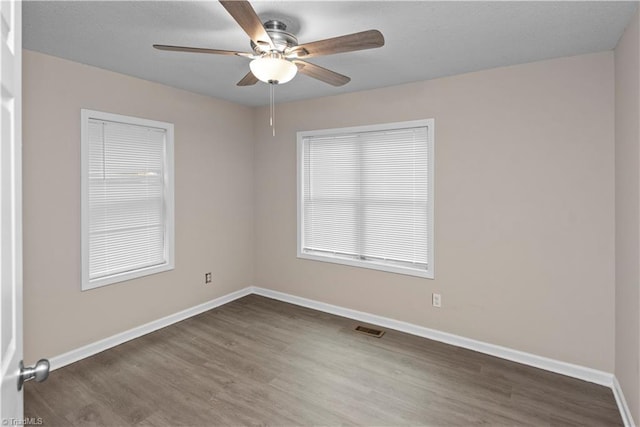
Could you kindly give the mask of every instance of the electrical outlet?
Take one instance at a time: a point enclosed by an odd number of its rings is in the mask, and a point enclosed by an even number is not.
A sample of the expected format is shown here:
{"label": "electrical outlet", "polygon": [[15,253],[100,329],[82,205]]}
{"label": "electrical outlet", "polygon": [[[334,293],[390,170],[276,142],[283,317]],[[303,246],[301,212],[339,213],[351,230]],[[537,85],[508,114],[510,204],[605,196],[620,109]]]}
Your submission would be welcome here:
{"label": "electrical outlet", "polygon": [[441,308],[441,304],[442,302],[441,298],[441,294],[437,293],[433,293],[432,296],[432,304],[434,307]]}
{"label": "electrical outlet", "polygon": [[212,281],[212,273],[210,272],[206,273],[205,274],[205,284],[211,283]]}

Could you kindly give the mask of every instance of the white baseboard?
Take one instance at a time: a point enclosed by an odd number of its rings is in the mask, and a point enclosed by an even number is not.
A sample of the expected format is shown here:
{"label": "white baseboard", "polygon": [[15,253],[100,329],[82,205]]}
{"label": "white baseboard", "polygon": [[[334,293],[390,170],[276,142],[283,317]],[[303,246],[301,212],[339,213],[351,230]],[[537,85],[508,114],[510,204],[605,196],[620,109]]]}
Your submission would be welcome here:
{"label": "white baseboard", "polygon": [[636,427],[631,413],[628,406],[620,385],[616,377],[614,377],[613,382],[612,388],[614,396],[622,417],[625,427]]}
{"label": "white baseboard", "polygon": [[605,386],[612,387],[613,383],[613,374],[540,356],[452,334],[405,322],[304,298],[263,288],[253,287],[253,293],[274,299],[372,324],[464,348],[546,370]]}
{"label": "white baseboard", "polygon": [[252,293],[252,287],[245,288],[173,314],[101,340],[84,346],[54,357],[50,359],[51,370],[57,369],[111,348],[131,340],[178,322],[202,313],[209,310],[223,305]]}
{"label": "white baseboard", "polygon": [[348,318],[372,324],[468,349],[590,382],[611,388],[622,417],[625,427],[636,427],[619,384],[613,374],[516,350],[436,330],[389,318],[321,302],[259,287],[247,287],[196,306],[76,349],[50,359],[52,371],[144,335],[251,294],[255,294],[281,301]]}
{"label": "white baseboard", "polygon": [[597,370],[496,345],[392,319],[317,301],[259,287],[252,287],[252,293],[285,302],[376,325],[441,342],[468,349],[557,373],[608,387],[612,390],[625,427],[636,427],[617,379],[612,373]]}

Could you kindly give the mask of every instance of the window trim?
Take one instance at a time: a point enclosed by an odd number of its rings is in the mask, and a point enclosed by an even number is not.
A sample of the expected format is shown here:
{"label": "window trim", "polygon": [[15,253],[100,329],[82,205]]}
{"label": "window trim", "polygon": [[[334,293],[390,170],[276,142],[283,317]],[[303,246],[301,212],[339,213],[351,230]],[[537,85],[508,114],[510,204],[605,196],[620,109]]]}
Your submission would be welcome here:
{"label": "window trim", "polygon": [[[413,276],[431,279],[435,279],[434,256],[434,249],[435,245],[434,238],[434,209],[435,187],[434,183],[435,173],[434,165],[435,139],[435,119],[426,119],[380,124],[297,132],[297,152],[296,156],[297,168],[297,258],[345,265]],[[426,127],[428,140],[428,183],[427,190],[428,194],[427,211],[428,219],[427,230],[428,252],[427,269],[425,270],[382,263],[371,260],[364,261],[333,256],[304,253],[302,249],[304,224],[304,217],[303,213],[304,207],[303,181],[304,177],[304,139],[308,137],[343,135],[347,133],[370,132],[393,130],[416,127]]]}
{"label": "window trim", "polygon": [[[175,266],[175,236],[174,171],[175,166],[174,153],[174,125],[170,123],[86,109],[81,109],[81,232],[81,290],[84,291],[166,271],[173,270]],[[165,234],[166,238],[165,253],[166,263],[115,274],[91,280],[89,274],[89,187],[88,177],[89,169],[88,125],[90,119],[157,128],[166,130],[165,157],[165,202],[166,210],[165,215],[166,225]]]}

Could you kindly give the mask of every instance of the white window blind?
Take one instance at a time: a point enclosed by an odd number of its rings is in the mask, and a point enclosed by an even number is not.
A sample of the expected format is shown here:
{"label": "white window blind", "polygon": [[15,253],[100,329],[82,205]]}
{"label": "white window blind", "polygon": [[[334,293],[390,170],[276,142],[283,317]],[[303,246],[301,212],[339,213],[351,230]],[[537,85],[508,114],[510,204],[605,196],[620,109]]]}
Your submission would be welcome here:
{"label": "white window blind", "polygon": [[173,198],[170,182],[172,162],[168,155],[173,152],[169,144],[169,129],[163,123],[161,128],[138,123],[142,120],[117,116],[122,121],[106,120],[87,113],[83,118],[84,124],[83,147],[85,151],[84,213],[83,218],[85,232],[83,253],[85,257],[83,277],[83,290],[165,270],[172,268]]}
{"label": "white window blind", "polygon": [[432,131],[424,120],[418,125],[414,122],[384,126],[371,130],[364,128],[318,133],[304,133],[300,140],[302,171],[300,181],[299,255],[304,258],[342,260],[350,264],[428,277],[432,277],[432,165]]}

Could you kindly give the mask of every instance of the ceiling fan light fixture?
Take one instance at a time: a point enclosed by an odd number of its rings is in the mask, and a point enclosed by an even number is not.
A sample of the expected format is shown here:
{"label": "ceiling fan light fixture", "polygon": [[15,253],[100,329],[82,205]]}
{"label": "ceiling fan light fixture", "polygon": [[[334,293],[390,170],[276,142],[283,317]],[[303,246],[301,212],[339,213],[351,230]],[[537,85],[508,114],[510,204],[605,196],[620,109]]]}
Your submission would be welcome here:
{"label": "ceiling fan light fixture", "polygon": [[285,59],[279,53],[272,53],[253,60],[250,63],[250,68],[255,77],[261,81],[272,84],[281,84],[286,83],[293,79],[297,72],[297,66],[291,62]]}

